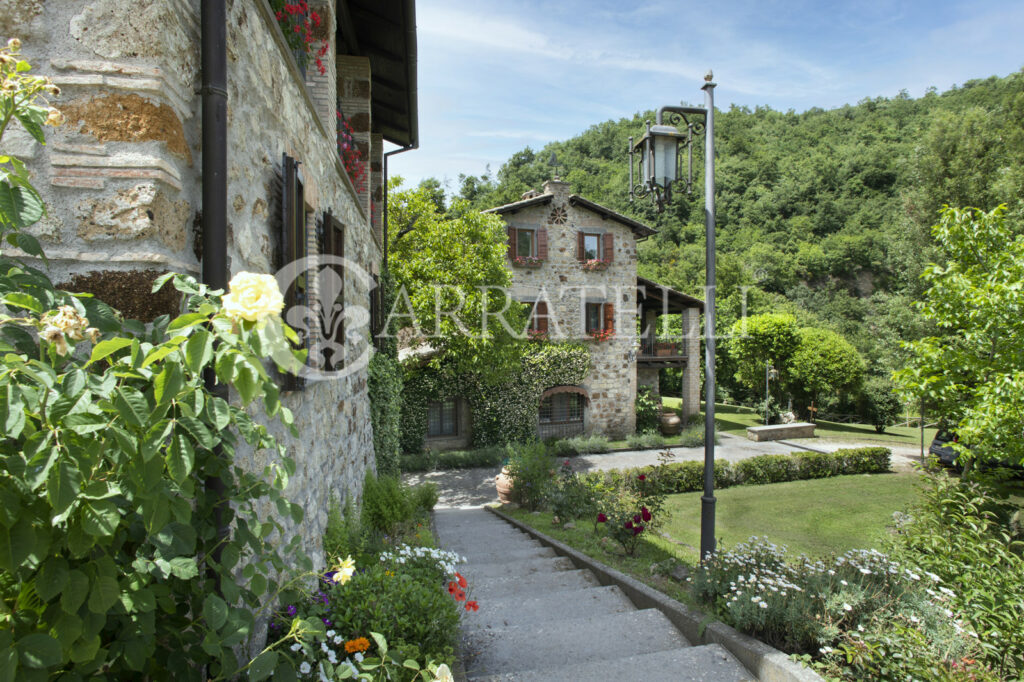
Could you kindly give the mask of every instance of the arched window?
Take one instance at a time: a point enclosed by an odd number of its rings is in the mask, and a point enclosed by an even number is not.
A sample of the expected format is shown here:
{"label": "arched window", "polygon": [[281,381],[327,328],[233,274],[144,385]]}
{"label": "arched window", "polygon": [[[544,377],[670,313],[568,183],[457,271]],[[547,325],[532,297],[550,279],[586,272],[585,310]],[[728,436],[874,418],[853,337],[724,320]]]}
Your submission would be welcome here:
{"label": "arched window", "polygon": [[541,398],[538,417],[539,429],[539,435],[542,439],[554,437],[562,438],[577,435],[583,432],[584,426],[584,410],[589,401],[585,389],[573,386],[560,386],[545,391]]}

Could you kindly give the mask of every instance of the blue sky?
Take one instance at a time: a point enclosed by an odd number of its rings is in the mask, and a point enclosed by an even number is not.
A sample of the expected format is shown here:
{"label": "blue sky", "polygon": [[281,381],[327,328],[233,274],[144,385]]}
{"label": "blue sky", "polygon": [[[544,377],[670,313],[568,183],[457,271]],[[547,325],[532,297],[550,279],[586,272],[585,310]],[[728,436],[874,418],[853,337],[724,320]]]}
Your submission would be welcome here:
{"label": "blue sky", "polygon": [[1013,0],[847,2],[755,0],[688,2],[608,0],[421,0],[417,3],[420,149],[391,157],[388,172],[405,177],[407,185],[431,176],[447,181],[449,190],[457,190],[457,175],[495,172],[510,155],[528,145],[536,149],[550,141],[570,138],[593,124],[682,101],[701,103],[703,74],[714,68],[717,107],[768,105],[778,110],[836,107],[868,97],[894,95],[904,88],[916,98],[932,85],[941,91],[970,79],[1006,75],[1024,67],[1024,2]]}

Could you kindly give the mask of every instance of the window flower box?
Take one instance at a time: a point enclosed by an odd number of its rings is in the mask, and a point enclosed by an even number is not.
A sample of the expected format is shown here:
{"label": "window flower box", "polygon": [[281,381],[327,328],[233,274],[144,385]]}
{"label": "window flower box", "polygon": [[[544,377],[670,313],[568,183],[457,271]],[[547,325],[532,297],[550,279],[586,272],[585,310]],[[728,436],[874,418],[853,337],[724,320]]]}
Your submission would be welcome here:
{"label": "window flower box", "polygon": [[655,356],[662,357],[670,357],[678,355],[678,344],[671,342],[657,342],[654,348],[655,352]]}
{"label": "window flower box", "polygon": [[519,256],[511,260],[512,267],[525,268],[540,268],[544,262],[542,258],[531,256]]}
{"label": "window flower box", "polygon": [[582,262],[581,265],[582,269],[586,271],[603,271],[608,268],[609,264],[608,260],[598,259],[591,259]]}
{"label": "window flower box", "polygon": [[549,338],[548,332],[539,330],[529,329],[527,332],[527,338],[531,341],[540,343],[547,342]]}
{"label": "window flower box", "polygon": [[588,332],[588,335],[592,341],[600,343],[608,340],[614,337],[614,329],[603,329],[601,330],[596,330]]}

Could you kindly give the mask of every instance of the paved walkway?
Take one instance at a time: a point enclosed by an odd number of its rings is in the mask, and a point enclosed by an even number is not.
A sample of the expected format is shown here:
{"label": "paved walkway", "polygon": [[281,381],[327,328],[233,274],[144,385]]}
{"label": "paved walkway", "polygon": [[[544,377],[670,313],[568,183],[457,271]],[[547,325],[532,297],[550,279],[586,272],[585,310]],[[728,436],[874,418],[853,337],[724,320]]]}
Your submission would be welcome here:
{"label": "paved walkway", "polygon": [[726,649],[716,644],[693,646],[658,609],[639,609],[614,585],[602,586],[589,570],[576,570],[569,559],[555,556],[554,551],[483,509],[449,509],[436,511],[434,517],[440,545],[467,557],[461,573],[468,581],[468,598],[478,603],[480,610],[466,614],[461,623],[460,655],[468,680],[494,682],[509,680],[539,682],[642,680],[646,682],[744,682],[755,679]]}
{"label": "paved walkway", "polygon": [[[490,467],[408,474],[402,478],[411,485],[429,480],[438,485],[440,494],[439,508],[474,508],[497,502],[494,480],[501,467]],[[722,433],[715,451],[716,459],[733,462],[763,454],[790,454],[807,449],[833,451],[842,448],[879,446],[879,443],[842,443],[806,438],[799,442],[754,442],[740,436]],[[579,456],[571,459],[573,469],[582,472],[629,468],[657,464],[660,450],[645,450]],[[898,470],[906,469],[919,460],[919,450],[915,448],[887,446],[893,451],[893,466]],[[704,447],[670,448],[674,461],[704,461]]]}

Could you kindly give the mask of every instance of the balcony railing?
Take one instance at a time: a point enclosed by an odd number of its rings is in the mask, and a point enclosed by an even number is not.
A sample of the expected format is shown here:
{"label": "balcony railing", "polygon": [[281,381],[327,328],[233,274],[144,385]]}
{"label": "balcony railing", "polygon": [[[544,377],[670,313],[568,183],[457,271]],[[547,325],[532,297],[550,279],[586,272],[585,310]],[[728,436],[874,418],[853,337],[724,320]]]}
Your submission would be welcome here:
{"label": "balcony railing", "polygon": [[639,356],[643,358],[681,358],[686,356],[686,348],[684,340],[675,340],[671,341],[659,339],[653,336],[641,337],[641,342]]}

